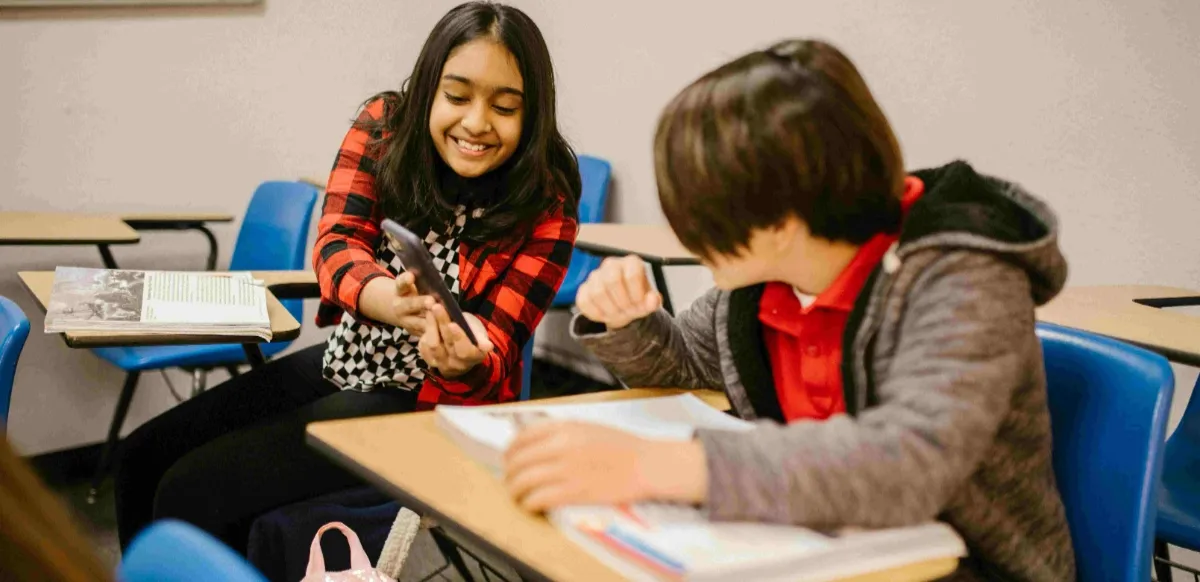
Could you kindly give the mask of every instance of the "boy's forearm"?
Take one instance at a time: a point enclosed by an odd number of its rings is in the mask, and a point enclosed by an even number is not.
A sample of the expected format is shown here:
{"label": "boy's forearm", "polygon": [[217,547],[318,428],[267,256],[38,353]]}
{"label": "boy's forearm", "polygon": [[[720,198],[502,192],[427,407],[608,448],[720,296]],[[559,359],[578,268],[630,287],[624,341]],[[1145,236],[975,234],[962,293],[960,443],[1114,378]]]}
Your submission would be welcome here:
{"label": "boy's forearm", "polygon": [[704,372],[698,369],[695,357],[682,339],[680,331],[670,316],[661,310],[648,317],[616,330],[609,330],[578,314],[572,323],[572,335],[608,367],[612,372],[629,386],[645,387],[714,388]]}
{"label": "boy's forearm", "polygon": [[616,330],[610,330],[577,314],[571,323],[571,335],[594,354],[616,375],[631,386],[701,389],[719,389],[723,387],[716,336],[715,315],[720,296],[717,291],[711,291],[698,299],[685,311],[674,318],[661,309],[647,317]]}

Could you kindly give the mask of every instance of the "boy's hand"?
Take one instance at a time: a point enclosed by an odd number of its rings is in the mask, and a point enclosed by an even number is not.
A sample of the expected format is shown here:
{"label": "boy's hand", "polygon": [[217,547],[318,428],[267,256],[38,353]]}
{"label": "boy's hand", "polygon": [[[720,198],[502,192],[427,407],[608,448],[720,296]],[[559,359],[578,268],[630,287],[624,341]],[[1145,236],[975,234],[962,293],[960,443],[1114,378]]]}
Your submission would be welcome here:
{"label": "boy's hand", "polygon": [[662,298],[658,291],[652,289],[646,274],[644,262],[638,257],[631,255],[619,259],[606,257],[597,269],[592,272],[577,293],[576,304],[583,315],[594,322],[605,324],[610,330],[619,329],[636,320],[649,316],[661,306]]}
{"label": "boy's hand", "polygon": [[475,337],[479,342],[478,346],[473,345],[460,326],[452,322],[444,306],[436,303],[426,314],[425,330],[418,344],[418,351],[426,363],[432,368],[436,368],[443,377],[452,378],[463,375],[480,362],[495,348],[490,341],[485,327],[477,317],[469,313],[463,313]]}
{"label": "boy's hand", "polygon": [[619,430],[595,424],[575,422],[556,422],[535,425],[520,431],[504,455],[505,485],[522,509],[537,512],[565,505],[594,504],[617,504],[653,500],[701,503],[707,494],[707,468],[703,447],[696,441],[676,442],[644,439]]}

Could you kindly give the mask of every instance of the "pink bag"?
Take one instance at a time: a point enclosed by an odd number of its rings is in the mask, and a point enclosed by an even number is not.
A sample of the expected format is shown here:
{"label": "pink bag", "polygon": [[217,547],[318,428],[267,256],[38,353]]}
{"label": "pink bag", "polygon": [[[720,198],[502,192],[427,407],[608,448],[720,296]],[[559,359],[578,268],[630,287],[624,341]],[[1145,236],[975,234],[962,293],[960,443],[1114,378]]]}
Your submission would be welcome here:
{"label": "pink bag", "polygon": [[[344,581],[365,582],[396,582],[394,578],[389,577],[373,568],[355,532],[341,522],[331,522],[321,527],[315,535],[310,548],[310,556],[305,576],[301,582],[340,582]],[[349,544],[351,569],[343,572],[330,573],[326,572],[324,560],[320,545],[320,540],[323,534],[331,528],[336,528],[344,534]]]}

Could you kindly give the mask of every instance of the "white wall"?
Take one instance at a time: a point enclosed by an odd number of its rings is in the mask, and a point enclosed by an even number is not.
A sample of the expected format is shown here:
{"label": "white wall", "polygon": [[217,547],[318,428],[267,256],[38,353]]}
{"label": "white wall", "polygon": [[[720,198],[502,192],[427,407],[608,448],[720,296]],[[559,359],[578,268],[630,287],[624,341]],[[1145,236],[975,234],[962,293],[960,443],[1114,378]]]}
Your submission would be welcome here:
{"label": "white wall", "polygon": [[[1200,5],[1188,0],[1089,0],[984,2],[800,1],[679,2],[550,0],[514,2],[529,12],[547,35],[558,70],[563,126],[580,151],[607,157],[616,168],[612,219],[628,222],[660,222],[649,149],[657,111],[683,84],[728,58],[782,37],[815,35],[834,41],[857,62],[896,126],[912,167],[966,157],[982,169],[1021,181],[1049,200],[1062,216],[1073,284],[1132,282],[1200,287],[1200,265],[1189,226],[1200,216],[1200,75]],[[426,33],[452,2],[267,0],[265,8],[26,11],[0,10],[0,209],[100,211],[185,208],[240,213],[253,187],[260,181],[325,172],[357,103],[376,91],[396,86],[407,73]],[[33,334],[18,374],[9,431],[19,447],[32,454],[102,439],[122,376],[87,353],[68,349],[56,338]],[[17,269],[49,269],[58,264],[99,265],[94,248],[0,248],[0,293],[17,299],[40,329],[41,317],[16,280]],[[156,234],[116,254],[124,266],[200,268],[204,244],[198,235]],[[131,426],[172,403],[159,378],[148,377],[134,403]],[[674,269],[670,278],[678,305],[698,294],[707,277],[695,269]],[[226,260],[237,225],[219,228]],[[553,337],[562,317],[549,320],[540,335]],[[309,320],[302,346],[321,339]]]}

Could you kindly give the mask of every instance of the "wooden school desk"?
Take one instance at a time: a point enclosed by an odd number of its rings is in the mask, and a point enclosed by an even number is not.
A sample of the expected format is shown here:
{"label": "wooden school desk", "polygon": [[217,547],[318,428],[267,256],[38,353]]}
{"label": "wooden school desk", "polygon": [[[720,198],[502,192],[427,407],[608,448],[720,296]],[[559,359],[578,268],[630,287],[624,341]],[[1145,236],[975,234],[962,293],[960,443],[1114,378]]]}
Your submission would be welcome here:
{"label": "wooden school desk", "polygon": [[637,255],[650,265],[658,289],[663,297],[663,308],[673,316],[674,312],[663,269],[667,266],[688,266],[700,264],[700,260],[680,243],[669,226],[663,225],[600,224],[581,224],[576,242],[576,248],[597,256],[616,256]]}
{"label": "wooden school desk", "polygon": [[[511,564],[525,580],[590,581],[620,580],[620,576],[569,540],[542,517],[526,513],[513,503],[497,477],[465,454],[435,426],[433,412],[426,412],[313,423],[307,426],[308,443],[395,497],[407,508],[436,520],[439,525],[480,551],[489,559]],[[955,570],[958,560],[944,558],[850,579],[856,582],[912,582],[936,579]],[[657,389],[632,389],[540,400],[535,404],[594,402],[673,395],[683,390]],[[717,409],[729,408],[724,395],[714,391],[701,391],[695,393]]]}
{"label": "wooden school desk", "polygon": [[1116,286],[1068,287],[1049,303],[1037,310],[1037,317],[1041,321],[1084,330],[1134,344],[1159,353],[1173,361],[1194,366],[1200,366],[1200,316],[1182,313],[1158,307],[1200,304],[1200,291],[1168,287],[1131,285]]}
{"label": "wooden school desk", "polygon": [[106,268],[118,268],[109,248],[110,245],[139,243],[140,239],[139,230],[198,230],[208,238],[210,250],[209,271],[215,266],[217,252],[216,239],[205,225],[214,222],[229,222],[233,220],[232,215],[216,213],[131,213],[118,215],[50,212],[0,212],[0,245],[10,246],[69,245],[97,245]]}
{"label": "wooden school desk", "polygon": [[[223,343],[242,343],[251,365],[260,365],[265,360],[257,344],[265,342],[257,336],[216,336],[189,334],[85,331],[62,334],[65,343],[72,348],[88,348],[126,346],[183,345]],[[285,289],[300,285],[315,284],[315,275],[308,271],[254,271],[254,277],[263,280],[267,288],[267,303],[272,332],[272,341],[289,341],[299,336],[301,326],[279,301],[271,290],[277,285]],[[44,313],[48,306],[53,284],[54,272],[50,271],[22,272],[18,274],[25,287],[38,302]]]}
{"label": "wooden school desk", "polygon": [[209,248],[209,252],[206,263],[206,270],[211,271],[216,270],[216,263],[219,252],[217,240],[214,235],[206,226],[210,223],[230,223],[234,218],[231,214],[219,213],[174,212],[169,213],[159,212],[147,212],[145,213],[124,213],[118,217],[129,226],[139,231],[192,230],[199,232],[206,237]]}
{"label": "wooden school desk", "polygon": [[314,175],[300,178],[299,181],[313,186],[320,190],[324,191],[327,185],[328,178],[328,174],[326,174],[324,179],[319,178]]}
{"label": "wooden school desk", "polygon": [[47,212],[0,212],[0,245],[97,245],[106,268],[116,268],[114,260],[109,249],[109,245],[138,243],[140,239],[138,232],[116,216]]}

